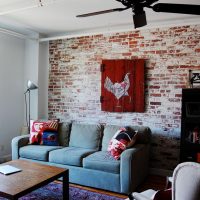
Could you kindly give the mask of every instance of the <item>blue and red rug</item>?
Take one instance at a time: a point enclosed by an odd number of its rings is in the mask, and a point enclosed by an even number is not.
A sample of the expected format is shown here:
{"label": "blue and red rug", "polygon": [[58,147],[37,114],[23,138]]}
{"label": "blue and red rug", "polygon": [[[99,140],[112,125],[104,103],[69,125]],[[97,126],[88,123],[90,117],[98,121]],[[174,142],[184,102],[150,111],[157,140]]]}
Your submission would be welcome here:
{"label": "blue and red rug", "polygon": [[[53,182],[51,183],[24,196],[18,199],[21,200],[62,200],[62,184]],[[70,186],[69,190],[70,196],[70,200],[124,200],[124,199],[113,196],[108,195],[90,191],[82,189],[75,187]],[[0,197],[0,200],[7,200],[4,198]]]}

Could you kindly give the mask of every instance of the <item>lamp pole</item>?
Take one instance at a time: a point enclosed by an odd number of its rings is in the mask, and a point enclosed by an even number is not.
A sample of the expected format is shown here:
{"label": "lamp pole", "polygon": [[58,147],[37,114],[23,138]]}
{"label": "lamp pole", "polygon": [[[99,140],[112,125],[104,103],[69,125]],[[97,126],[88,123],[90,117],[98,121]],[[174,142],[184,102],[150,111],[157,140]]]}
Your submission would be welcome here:
{"label": "lamp pole", "polygon": [[[33,83],[29,80],[27,85],[27,89],[25,93],[24,92],[25,97],[26,109],[26,122],[28,126],[28,131],[30,134],[30,118],[31,120],[30,113],[30,108],[31,110],[30,106],[31,107],[30,103],[31,103],[30,97],[31,99],[30,92],[32,90],[38,89],[38,87]],[[28,118],[28,123],[27,120],[27,104],[26,97],[26,93],[28,93],[28,99],[29,97],[28,104],[29,104],[28,107],[28,113],[29,111]]]}

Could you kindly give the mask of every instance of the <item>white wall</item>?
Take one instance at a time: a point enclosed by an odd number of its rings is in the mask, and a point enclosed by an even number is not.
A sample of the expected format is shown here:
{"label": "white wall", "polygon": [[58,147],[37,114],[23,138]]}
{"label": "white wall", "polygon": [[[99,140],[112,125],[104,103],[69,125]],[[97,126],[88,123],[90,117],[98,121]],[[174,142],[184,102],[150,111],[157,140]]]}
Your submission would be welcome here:
{"label": "white wall", "polygon": [[38,92],[38,118],[43,119],[47,119],[48,117],[48,88],[49,70],[49,43],[47,42],[43,42],[39,44],[39,60],[38,83],[39,87]]}
{"label": "white wall", "polygon": [[[31,119],[48,118],[48,69],[49,63],[48,59],[49,55],[48,53],[49,49],[48,42],[39,44],[39,39],[38,41],[39,34],[33,32],[29,37],[33,37],[37,39],[21,39],[14,36],[4,34],[0,33],[0,90],[1,94],[0,103],[0,163],[6,159],[10,157],[11,151],[11,142],[12,138],[16,136],[21,134],[21,130],[22,126],[26,126],[25,104],[24,93],[27,88],[27,81],[30,80],[37,85],[40,89],[31,91]],[[28,94],[27,96],[27,102],[28,100]]]}
{"label": "white wall", "polygon": [[[24,65],[25,63],[24,74],[24,92],[26,89],[28,80],[31,80],[34,84],[38,85],[38,73],[39,55],[39,43],[37,39],[33,40],[29,39],[26,39],[25,44],[25,60]],[[38,117],[38,90],[31,90],[30,94],[31,98],[31,101],[30,106],[31,110],[30,115],[31,119],[37,119]],[[26,124],[24,120],[24,125],[26,125]],[[28,98],[28,95],[27,96]]]}
{"label": "white wall", "polygon": [[0,100],[0,158],[9,155],[11,151],[11,139],[15,136],[19,135],[22,124],[23,126],[24,114],[24,71],[25,49],[25,43],[24,39],[20,39],[6,34],[0,33],[0,95],[1,93]]}

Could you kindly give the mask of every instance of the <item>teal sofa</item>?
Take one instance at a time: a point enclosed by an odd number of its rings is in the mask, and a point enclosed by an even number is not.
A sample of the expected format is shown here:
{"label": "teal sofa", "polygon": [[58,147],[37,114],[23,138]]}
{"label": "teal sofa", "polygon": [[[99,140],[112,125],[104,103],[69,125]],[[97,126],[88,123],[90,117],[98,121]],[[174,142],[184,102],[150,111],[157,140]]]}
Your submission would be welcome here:
{"label": "teal sofa", "polygon": [[19,136],[12,139],[12,159],[18,159],[29,160],[49,165],[51,165],[69,169],[69,179],[70,183],[73,183],[91,187],[98,188],[125,194],[135,191],[138,185],[140,185],[148,174],[149,164],[150,130],[148,127],[140,126],[129,126],[133,129],[138,131],[138,136],[137,143],[131,148],[125,150],[121,155],[120,160],[115,160],[107,151],[108,144],[111,138],[120,127],[115,125],[107,125],[103,126],[98,124],[85,124],[75,123],[71,124],[63,123],[59,125],[59,138],[60,146],[29,145],[29,135]]}

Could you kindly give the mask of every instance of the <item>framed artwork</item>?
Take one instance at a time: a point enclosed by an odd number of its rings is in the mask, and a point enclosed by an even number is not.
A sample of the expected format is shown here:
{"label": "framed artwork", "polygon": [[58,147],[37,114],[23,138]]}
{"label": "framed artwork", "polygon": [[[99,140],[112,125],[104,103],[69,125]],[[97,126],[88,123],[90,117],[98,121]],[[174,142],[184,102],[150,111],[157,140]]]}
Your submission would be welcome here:
{"label": "framed artwork", "polygon": [[100,99],[101,103],[101,111],[118,112],[144,112],[144,68],[145,60],[141,59],[135,60],[103,60],[101,67],[101,95]]}
{"label": "framed artwork", "polygon": [[200,70],[189,70],[189,78],[190,86],[191,88],[196,87],[200,87]]}

